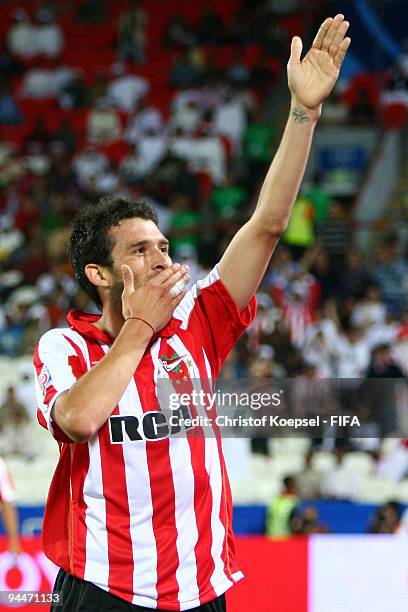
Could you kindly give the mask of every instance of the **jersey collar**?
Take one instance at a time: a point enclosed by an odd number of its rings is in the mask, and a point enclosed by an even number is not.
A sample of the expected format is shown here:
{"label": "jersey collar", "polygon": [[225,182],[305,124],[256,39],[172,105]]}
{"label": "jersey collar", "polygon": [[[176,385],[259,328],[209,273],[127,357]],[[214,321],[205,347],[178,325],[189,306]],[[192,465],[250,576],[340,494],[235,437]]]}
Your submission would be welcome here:
{"label": "jersey collar", "polygon": [[[101,315],[77,310],[71,310],[67,316],[67,320],[71,328],[78,332],[83,336],[97,340],[100,342],[111,345],[114,341],[114,338],[113,338],[95,326],[95,323],[100,319]],[[149,344],[153,341],[160,337],[168,338],[177,333],[181,324],[180,320],[172,318],[169,323],[153,336]]]}

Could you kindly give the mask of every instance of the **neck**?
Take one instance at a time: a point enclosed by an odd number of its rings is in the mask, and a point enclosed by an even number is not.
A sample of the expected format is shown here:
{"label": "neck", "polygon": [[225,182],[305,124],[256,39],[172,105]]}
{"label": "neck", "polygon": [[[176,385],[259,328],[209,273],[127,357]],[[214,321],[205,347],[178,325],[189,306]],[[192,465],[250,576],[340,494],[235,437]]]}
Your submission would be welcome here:
{"label": "neck", "polygon": [[103,307],[103,312],[101,318],[93,324],[96,326],[96,327],[113,338],[116,338],[119,334],[121,330],[124,323],[124,320],[121,312],[114,308],[113,308],[111,304],[105,304]]}

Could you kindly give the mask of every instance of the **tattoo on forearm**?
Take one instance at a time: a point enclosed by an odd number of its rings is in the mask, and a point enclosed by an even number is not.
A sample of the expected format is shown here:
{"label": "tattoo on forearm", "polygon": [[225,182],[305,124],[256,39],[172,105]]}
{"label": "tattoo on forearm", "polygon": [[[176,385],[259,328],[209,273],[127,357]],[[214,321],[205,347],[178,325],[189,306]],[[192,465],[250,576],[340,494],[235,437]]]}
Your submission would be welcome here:
{"label": "tattoo on forearm", "polygon": [[303,110],[296,107],[292,109],[291,114],[293,115],[295,123],[300,123],[302,124],[307,122],[310,121],[309,115]]}

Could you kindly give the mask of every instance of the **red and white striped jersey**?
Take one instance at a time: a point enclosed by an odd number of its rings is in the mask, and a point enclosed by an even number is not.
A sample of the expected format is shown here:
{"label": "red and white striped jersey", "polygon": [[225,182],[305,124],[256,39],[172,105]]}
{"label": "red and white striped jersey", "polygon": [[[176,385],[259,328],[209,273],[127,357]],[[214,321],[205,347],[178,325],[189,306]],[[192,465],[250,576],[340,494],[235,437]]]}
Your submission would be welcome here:
{"label": "red and white striped jersey", "polygon": [[135,416],[142,422],[147,413],[160,410],[157,381],[166,376],[173,385],[182,366],[183,379],[214,381],[235,342],[255,316],[255,297],[241,314],[214,268],[208,276],[194,285],[176,309],[170,322],[152,339],[125,392],[109,419],[86,444],[72,443],[52,420],[52,408],[57,397],[71,386],[108,352],[113,340],[93,325],[99,316],[73,310],[67,317],[71,328],[51,330],[42,336],[36,348],[34,361],[37,374],[38,419],[56,438],[60,446],[60,458],[51,484],[45,511],[42,540],[45,553],[56,564],[77,577],[87,580],[125,600],[145,607],[172,610],[188,610],[215,599],[243,576],[236,564],[232,526],[232,500],[219,436],[211,437],[170,437],[153,441],[137,435],[129,437],[113,424]]}
{"label": "red and white striped jersey", "polygon": [[15,500],[16,496],[14,485],[7,465],[4,460],[0,456],[0,503],[5,502],[11,502]]}

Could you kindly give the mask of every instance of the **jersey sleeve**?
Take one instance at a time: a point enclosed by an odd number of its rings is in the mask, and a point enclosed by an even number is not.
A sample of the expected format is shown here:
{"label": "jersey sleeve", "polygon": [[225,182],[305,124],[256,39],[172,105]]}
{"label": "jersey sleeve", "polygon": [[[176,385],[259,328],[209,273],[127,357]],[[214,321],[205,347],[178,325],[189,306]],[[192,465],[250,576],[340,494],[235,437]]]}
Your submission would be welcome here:
{"label": "jersey sleeve", "polygon": [[256,299],[253,295],[246,308],[240,312],[236,303],[221,280],[216,266],[203,280],[197,282],[188,292],[174,313],[174,317],[183,319],[181,328],[191,332],[201,343],[209,360],[213,379],[217,377],[222,366],[233,347],[246,328],[253,322],[256,314]]}
{"label": "jersey sleeve", "polygon": [[0,458],[0,503],[5,502],[11,502],[15,500],[16,496],[15,490],[8,467],[4,460]]}
{"label": "jersey sleeve", "polygon": [[70,389],[76,381],[86,371],[74,347],[63,334],[63,330],[53,329],[44,334],[37,344],[34,355],[34,364],[36,372],[35,383],[35,389],[38,407],[37,416],[40,425],[49,430],[57,441],[71,443],[72,441],[58,426],[52,419],[52,409],[58,397],[64,392]]}

